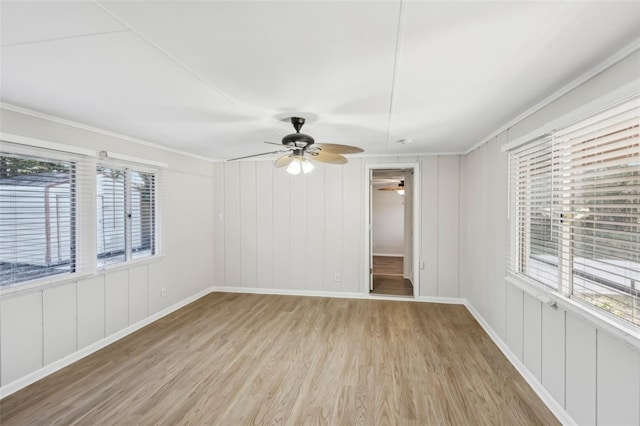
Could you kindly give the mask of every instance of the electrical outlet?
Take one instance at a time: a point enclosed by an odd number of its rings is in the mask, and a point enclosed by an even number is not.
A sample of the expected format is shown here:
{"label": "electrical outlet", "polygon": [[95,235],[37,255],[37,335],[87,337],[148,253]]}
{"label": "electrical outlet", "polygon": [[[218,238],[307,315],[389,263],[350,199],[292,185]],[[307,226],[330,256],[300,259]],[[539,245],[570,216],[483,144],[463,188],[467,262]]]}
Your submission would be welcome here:
{"label": "electrical outlet", "polygon": [[223,213],[219,213],[218,218],[219,221],[224,221],[224,217]]}
{"label": "electrical outlet", "polygon": [[161,295],[162,297],[166,296],[166,288],[164,287],[162,288],[161,289]]}
{"label": "electrical outlet", "polygon": [[336,282],[340,282],[341,280],[340,273],[335,273],[334,277],[334,281]]}
{"label": "electrical outlet", "polygon": [[424,269],[425,267],[425,263],[424,261],[420,261],[419,263],[419,267],[420,269]]}

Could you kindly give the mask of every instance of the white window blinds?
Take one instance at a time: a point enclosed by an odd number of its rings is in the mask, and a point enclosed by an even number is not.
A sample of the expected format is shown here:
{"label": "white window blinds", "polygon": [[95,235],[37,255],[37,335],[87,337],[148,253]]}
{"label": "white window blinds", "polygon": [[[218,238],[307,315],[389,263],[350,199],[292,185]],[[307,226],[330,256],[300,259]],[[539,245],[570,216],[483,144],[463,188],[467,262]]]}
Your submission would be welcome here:
{"label": "white window blinds", "polygon": [[77,203],[76,180],[76,163],[72,161],[62,161],[32,156],[18,155],[4,152],[0,154],[0,286],[6,286],[60,274],[76,272],[76,219]]}
{"label": "white window blinds", "polygon": [[524,275],[556,289],[560,292],[636,325],[640,323],[640,98],[633,98],[568,127],[554,131],[551,137],[530,144],[509,154],[513,188],[511,196],[513,244],[510,268],[512,273]]}
{"label": "white window blinds", "polygon": [[546,136],[528,145],[511,155],[511,182],[513,182],[512,205],[512,233],[513,237],[512,241],[514,254],[511,266],[512,270],[553,288],[557,290],[558,282],[558,251],[556,241],[553,237],[552,210],[552,177],[551,173],[552,143],[551,137]]}
{"label": "white window blinds", "polygon": [[155,210],[156,178],[155,174],[136,171],[131,171],[131,234],[132,258],[137,258],[156,254],[155,245]]}
{"label": "white window blinds", "polygon": [[99,165],[96,172],[97,200],[97,255],[98,267],[156,254],[156,187],[157,177],[156,173],[136,170],[126,167]]}
{"label": "white window blinds", "polygon": [[126,235],[125,228],[127,208],[126,186],[127,182],[125,169],[121,168],[98,166],[96,177],[96,191],[97,202],[96,206],[97,216],[97,257],[99,266],[103,266],[108,264],[126,261]]}

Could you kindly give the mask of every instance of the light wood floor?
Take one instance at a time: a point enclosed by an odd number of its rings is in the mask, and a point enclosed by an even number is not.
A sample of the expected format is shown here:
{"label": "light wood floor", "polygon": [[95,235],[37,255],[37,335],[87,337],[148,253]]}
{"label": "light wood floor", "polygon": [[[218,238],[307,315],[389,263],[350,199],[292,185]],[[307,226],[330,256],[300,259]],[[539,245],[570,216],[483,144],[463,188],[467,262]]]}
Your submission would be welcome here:
{"label": "light wood floor", "polygon": [[242,425],[247,424],[328,425],[500,425],[559,424],[552,415],[463,306],[394,301],[213,293],[88,357],[0,401],[0,424],[7,425],[81,424],[86,425],[191,424]]}
{"label": "light wood floor", "polygon": [[381,256],[373,256],[373,274],[394,275],[403,275],[403,257]]}
{"label": "light wood floor", "polygon": [[373,256],[373,287],[372,294],[379,294],[401,296],[413,296],[413,286],[409,280],[403,278],[403,257],[379,256]]}

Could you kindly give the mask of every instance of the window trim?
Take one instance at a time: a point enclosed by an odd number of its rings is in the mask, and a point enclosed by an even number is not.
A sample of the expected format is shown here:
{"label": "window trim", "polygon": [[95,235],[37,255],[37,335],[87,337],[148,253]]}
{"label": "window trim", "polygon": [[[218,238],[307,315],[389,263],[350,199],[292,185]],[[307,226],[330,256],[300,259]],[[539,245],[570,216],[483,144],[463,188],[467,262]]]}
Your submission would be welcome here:
{"label": "window trim", "polygon": [[[131,212],[131,198],[129,193],[131,190],[131,175],[132,171],[153,174],[154,178],[153,199],[153,216],[154,220],[153,227],[153,243],[154,253],[150,255],[141,257],[133,257],[131,245],[131,226],[129,221],[125,221],[125,260],[120,262],[108,263],[100,265],[98,263],[97,240],[94,246],[94,260],[96,263],[96,271],[105,271],[113,269],[119,266],[143,262],[144,260],[153,259],[161,255],[160,244],[160,205],[159,201],[160,197],[160,185],[162,173],[162,169],[150,164],[121,160],[115,160],[116,157],[125,157],[131,159],[135,157],[121,156],[117,156],[111,153],[107,154],[106,151],[101,151],[100,159],[95,163],[94,172],[94,181],[97,167],[117,168],[124,169],[126,174],[125,185],[125,212]],[[97,207],[94,200],[94,217],[97,217]],[[97,234],[97,218],[95,222]]]}
{"label": "window trim", "polygon": [[574,298],[567,297],[535,281],[524,276],[509,273],[503,278],[509,283],[545,304],[553,308],[558,307],[579,317],[597,328],[623,340],[637,350],[640,350],[640,330],[636,330],[633,325],[612,315],[605,312],[601,312]]}
{"label": "window trim", "polygon": [[[555,308],[559,307],[566,311],[574,314],[599,329],[619,338],[640,351],[640,327],[625,320],[571,296],[572,292],[572,282],[564,286],[561,279],[562,271],[559,271],[559,284],[557,290],[543,284],[523,274],[514,272],[511,266],[514,254],[518,250],[517,244],[513,244],[513,232],[517,217],[513,217],[513,192],[512,171],[509,170],[507,217],[509,222],[508,228],[512,245],[509,249],[509,264],[504,280],[545,304]],[[517,151],[530,143],[534,143],[545,137],[552,137],[556,128],[563,128],[571,126],[582,120],[587,120],[611,108],[640,96],[637,83],[633,83],[586,104],[582,107],[551,121],[537,129],[504,144],[501,148],[502,153],[512,153]],[[512,162],[508,159],[508,168]],[[559,263],[565,261],[563,256]]]}
{"label": "window trim", "polygon": [[[0,298],[40,291],[98,276],[102,276],[111,271],[158,262],[165,257],[161,244],[162,204],[162,185],[164,177],[164,170],[169,167],[167,163],[160,162],[109,152],[96,150],[8,133],[0,131],[0,140],[2,144],[2,150],[13,154],[40,157],[46,159],[76,162],[76,195],[77,199],[76,212],[77,217],[75,234],[76,242],[76,271],[57,275],[53,275],[0,287]],[[111,158],[143,172],[153,172],[155,176],[154,210],[155,218],[154,230],[155,250],[154,255],[130,259],[125,262],[97,267],[96,231],[97,227],[95,193],[96,195],[95,175],[96,167],[101,161],[101,152]],[[86,210],[80,211],[82,205],[86,205]],[[85,172],[86,176],[79,175]]]}

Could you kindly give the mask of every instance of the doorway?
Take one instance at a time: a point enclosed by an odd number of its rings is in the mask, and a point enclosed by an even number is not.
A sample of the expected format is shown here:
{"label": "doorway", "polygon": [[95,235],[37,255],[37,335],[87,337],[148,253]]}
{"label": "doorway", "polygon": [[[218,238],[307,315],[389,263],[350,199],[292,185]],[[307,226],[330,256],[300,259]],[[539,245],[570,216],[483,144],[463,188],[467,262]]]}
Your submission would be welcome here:
{"label": "doorway", "polygon": [[417,164],[395,164],[391,166],[379,165],[367,165],[367,174],[368,198],[366,203],[367,217],[367,272],[369,277],[366,291],[371,295],[405,296],[418,296],[417,267],[417,243],[419,239],[418,224],[414,219],[417,215],[417,197],[419,193],[416,189]]}

